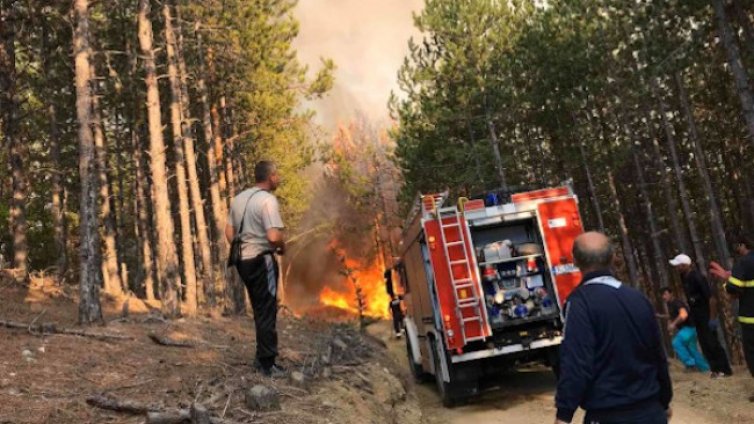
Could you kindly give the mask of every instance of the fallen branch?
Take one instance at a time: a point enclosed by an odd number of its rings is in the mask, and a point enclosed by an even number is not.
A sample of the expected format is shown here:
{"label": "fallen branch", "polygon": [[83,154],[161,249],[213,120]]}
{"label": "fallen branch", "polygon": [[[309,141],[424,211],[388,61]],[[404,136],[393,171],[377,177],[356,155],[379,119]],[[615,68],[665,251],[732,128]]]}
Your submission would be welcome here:
{"label": "fallen branch", "polygon": [[89,405],[102,409],[136,415],[142,415],[146,414],[146,420],[147,424],[180,424],[190,422],[193,424],[202,424],[206,423],[215,424],[233,424],[232,422],[221,418],[210,416],[206,409],[196,404],[192,406],[192,409],[161,409],[154,406],[142,404],[135,401],[117,399],[110,396],[96,395],[88,397],[86,401]]}
{"label": "fallen branch", "polygon": [[98,408],[137,415],[141,415],[150,412],[154,412],[159,410],[159,408],[138,403],[138,402],[127,400],[119,400],[111,396],[99,395],[91,396],[86,400],[87,404]]}
{"label": "fallen branch", "polygon": [[89,331],[73,329],[62,327],[58,327],[53,323],[46,323],[35,325],[19,322],[3,320],[0,320],[0,327],[2,327],[27,330],[30,334],[41,336],[51,334],[72,335],[74,336],[87,337],[104,340],[132,340],[133,338],[129,336],[107,333],[89,332]]}
{"label": "fallen branch", "polygon": [[190,348],[195,347],[194,343],[183,341],[174,340],[170,338],[165,336],[161,336],[154,333],[149,333],[148,337],[154,342],[160,345],[173,347]]}

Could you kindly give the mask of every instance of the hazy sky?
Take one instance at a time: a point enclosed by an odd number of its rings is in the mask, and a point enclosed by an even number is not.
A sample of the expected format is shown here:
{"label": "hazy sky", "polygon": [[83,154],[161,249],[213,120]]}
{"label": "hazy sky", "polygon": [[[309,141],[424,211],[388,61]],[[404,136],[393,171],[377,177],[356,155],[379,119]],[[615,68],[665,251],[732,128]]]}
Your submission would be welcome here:
{"label": "hazy sky", "polygon": [[424,0],[300,0],[295,13],[300,22],[300,34],[296,44],[299,58],[313,70],[319,67],[320,56],[333,59],[338,67],[333,90],[326,98],[311,105],[318,111],[318,121],[328,127],[338,122],[343,122],[354,116],[355,110],[361,110],[374,120],[388,119],[387,101],[391,90],[396,89],[396,74],[407,51],[407,43],[410,36],[418,34],[413,26],[412,11],[420,11]]}

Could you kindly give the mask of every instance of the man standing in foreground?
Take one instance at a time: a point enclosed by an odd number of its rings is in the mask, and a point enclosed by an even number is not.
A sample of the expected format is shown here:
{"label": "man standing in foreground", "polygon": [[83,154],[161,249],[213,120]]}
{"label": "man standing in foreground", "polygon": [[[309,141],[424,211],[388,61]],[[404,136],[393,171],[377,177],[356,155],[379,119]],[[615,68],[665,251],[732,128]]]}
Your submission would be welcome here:
{"label": "man standing in foreground", "polygon": [[266,376],[282,376],[285,370],[275,363],[278,341],[276,329],[278,268],[274,253],[283,254],[285,249],[283,230],[284,226],[280,216],[277,198],[273,194],[281,181],[274,163],[267,161],[261,161],[254,166],[255,186],[241,192],[232,199],[228,220],[225,231],[227,240],[230,244],[236,234],[240,234],[242,242],[240,259],[236,267],[247,289],[253,309],[256,333],[256,354],[255,367]]}
{"label": "man standing in foreground", "polygon": [[680,274],[684,291],[690,311],[691,319],[695,326],[698,340],[704,355],[709,363],[712,372],[711,377],[716,378],[732,375],[732,371],[725,351],[717,338],[717,330],[719,323],[717,316],[717,299],[712,295],[709,283],[702,273],[694,266],[690,257],[684,254],[678,254],[670,263]]}
{"label": "man standing in foreground", "polygon": [[556,394],[557,417],[555,424],[570,423],[578,406],[586,410],[585,423],[616,424],[666,424],[671,414],[672,387],[654,309],[646,297],[638,291],[624,285],[613,276],[610,269],[614,255],[612,246],[605,234],[589,232],[576,237],[573,248],[574,261],[583,274],[582,282],[569,297],[565,306],[566,321],[561,349],[561,371]]}
{"label": "man standing in foreground", "polygon": [[[733,250],[739,258],[731,271],[727,271],[715,262],[710,262],[710,274],[726,282],[724,287],[728,293],[739,300],[738,321],[741,326],[742,341],[745,359],[750,373],[754,378],[754,254],[752,240],[744,236],[734,237],[732,244]],[[749,402],[754,402],[754,393],[749,398]]]}

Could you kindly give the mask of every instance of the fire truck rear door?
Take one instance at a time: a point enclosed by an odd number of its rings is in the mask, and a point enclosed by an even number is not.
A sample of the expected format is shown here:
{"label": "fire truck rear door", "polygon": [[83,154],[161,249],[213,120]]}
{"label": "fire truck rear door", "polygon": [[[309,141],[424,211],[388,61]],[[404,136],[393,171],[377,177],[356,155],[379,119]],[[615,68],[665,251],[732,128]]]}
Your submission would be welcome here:
{"label": "fire truck rear door", "polygon": [[572,196],[544,202],[539,204],[537,211],[548,260],[548,264],[555,283],[558,301],[561,308],[572,291],[579,283],[582,275],[574,263],[572,252],[574,239],[583,232],[583,226],[579,214],[577,201]]}

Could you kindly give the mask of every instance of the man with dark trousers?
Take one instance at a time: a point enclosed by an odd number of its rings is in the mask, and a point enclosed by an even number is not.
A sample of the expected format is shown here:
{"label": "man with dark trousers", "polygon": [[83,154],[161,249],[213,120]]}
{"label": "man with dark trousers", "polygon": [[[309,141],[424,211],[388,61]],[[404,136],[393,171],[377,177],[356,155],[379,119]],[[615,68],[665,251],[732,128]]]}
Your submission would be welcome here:
{"label": "man with dark trousers", "polygon": [[278,269],[275,254],[284,254],[285,244],[283,233],[284,226],[280,216],[278,200],[273,193],[280,183],[280,177],[274,164],[268,161],[261,161],[254,166],[255,186],[241,192],[232,199],[225,233],[229,244],[238,232],[241,237],[241,257],[236,267],[247,289],[252,304],[256,333],[256,351],[255,368],[266,376],[277,377],[285,375],[285,370],[274,362],[278,353],[278,339],[276,330]]}
{"label": "man with dark trousers", "polygon": [[690,309],[691,320],[695,326],[698,339],[702,352],[709,363],[711,370],[711,377],[716,378],[733,375],[726,353],[717,336],[717,331],[719,324],[717,316],[717,300],[711,293],[710,285],[707,279],[694,265],[690,257],[685,254],[680,254],[668,262],[680,273],[684,293]]}
{"label": "man with dark trousers", "polygon": [[570,424],[577,407],[586,409],[585,423],[615,424],[666,424],[671,414],[672,386],[668,370],[668,365],[653,307],[647,298],[637,290],[623,284],[612,275],[611,269],[614,253],[609,239],[603,234],[589,231],[576,238],[573,248],[574,262],[583,274],[582,282],[568,298],[565,307],[565,327],[560,359],[561,371],[556,394],[557,413],[555,424]]}
{"label": "man with dark trousers", "polygon": [[[733,267],[732,271],[728,271],[715,262],[710,262],[710,273],[714,276],[725,282],[725,288],[728,294],[739,300],[738,321],[741,327],[742,341],[745,359],[750,373],[754,378],[754,253],[752,249],[754,245],[750,237],[739,235],[731,238],[733,250],[739,258]],[[754,393],[749,398],[749,402],[754,402]]]}

